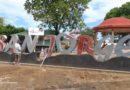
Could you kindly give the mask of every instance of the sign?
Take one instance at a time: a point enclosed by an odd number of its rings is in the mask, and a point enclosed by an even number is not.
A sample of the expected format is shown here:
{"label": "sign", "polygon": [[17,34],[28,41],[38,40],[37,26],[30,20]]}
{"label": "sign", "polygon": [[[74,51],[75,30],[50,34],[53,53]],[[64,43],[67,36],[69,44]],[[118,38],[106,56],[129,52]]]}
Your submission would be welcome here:
{"label": "sign", "polygon": [[29,28],[28,33],[30,35],[44,35],[44,30],[41,28]]}
{"label": "sign", "polygon": [[[104,62],[110,59],[112,55],[116,55],[113,57],[118,57],[122,56],[129,57],[130,55],[130,35],[128,35],[124,37],[115,45],[113,44],[114,40],[114,37],[110,35],[105,36],[102,40],[98,41],[94,48],[94,42],[92,38],[90,36],[84,35],[79,36],[77,39],[71,38],[69,39],[70,43],[70,47],[67,49],[62,48],[61,41],[61,37],[66,36],[66,34],[62,33],[57,36],[53,35],[48,35],[45,37],[49,37],[50,43],[48,50],[47,48],[46,56],[49,57],[53,52],[53,50],[56,44],[58,51],[62,54],[68,54],[75,50],[75,49],[77,50],[77,54],[80,55],[85,51],[88,54],[97,59],[95,60],[99,62]],[[39,34],[32,38],[31,36],[32,34],[30,35],[25,35],[24,34],[25,38],[21,46],[23,51],[27,48],[29,52],[30,53],[35,52],[35,48],[39,39]],[[12,35],[11,39],[10,40],[7,45],[3,47],[2,44],[4,43],[1,38],[0,40],[1,40],[0,46],[1,44],[0,50],[4,51],[2,52],[6,52],[10,49],[9,48],[14,46],[14,45],[19,39],[18,35]],[[104,41],[109,40],[107,41],[112,44],[106,44],[104,42]],[[42,39],[44,40],[43,37]],[[127,43],[125,42],[128,41]],[[101,45],[104,44],[106,45]]]}

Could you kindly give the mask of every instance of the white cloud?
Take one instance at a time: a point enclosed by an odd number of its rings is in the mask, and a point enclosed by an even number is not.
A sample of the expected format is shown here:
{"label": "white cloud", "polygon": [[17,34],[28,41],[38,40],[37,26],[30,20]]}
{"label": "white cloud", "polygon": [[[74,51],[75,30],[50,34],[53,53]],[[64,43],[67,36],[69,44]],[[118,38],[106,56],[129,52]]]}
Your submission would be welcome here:
{"label": "white cloud", "polygon": [[[0,0],[0,16],[5,18],[8,24],[9,22],[11,24],[19,27],[20,26],[26,27],[26,28],[31,27],[35,27],[40,23],[35,21],[34,22],[32,15],[27,14],[26,9],[25,11],[24,6],[25,0],[7,0],[9,1],[4,0]],[[21,25],[20,23],[21,21]]]}
{"label": "white cloud", "polygon": [[86,9],[85,13],[84,11],[84,18],[85,16],[84,20],[86,24],[97,22],[104,19],[105,16],[107,12],[109,12],[112,8],[117,7],[119,7],[123,4],[130,1],[130,0],[92,0],[88,5],[89,9]]}
{"label": "white cloud", "polygon": [[[13,25],[18,26],[22,26],[27,28],[30,27],[35,27],[40,23],[35,21],[34,22],[32,15],[27,14],[26,10],[24,8],[24,4],[26,0],[0,0],[0,18],[1,16],[5,18],[7,22],[12,24]],[[84,13],[84,17],[85,17],[84,19],[86,24],[88,24],[103,20],[103,19],[108,11],[113,8],[115,7],[119,7],[123,4],[129,1],[130,1],[130,0],[92,0],[89,4],[89,9],[87,9]],[[22,23],[17,23],[20,22]]]}

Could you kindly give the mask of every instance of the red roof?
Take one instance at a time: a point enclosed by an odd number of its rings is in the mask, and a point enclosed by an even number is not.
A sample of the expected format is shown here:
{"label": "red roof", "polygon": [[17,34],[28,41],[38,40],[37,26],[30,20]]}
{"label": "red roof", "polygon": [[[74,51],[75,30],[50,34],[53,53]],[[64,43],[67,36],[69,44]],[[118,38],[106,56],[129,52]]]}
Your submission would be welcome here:
{"label": "red roof", "polygon": [[129,19],[122,17],[114,17],[116,18],[111,18],[104,21],[98,26],[93,28],[94,30],[107,29],[120,28],[130,28],[130,19]]}

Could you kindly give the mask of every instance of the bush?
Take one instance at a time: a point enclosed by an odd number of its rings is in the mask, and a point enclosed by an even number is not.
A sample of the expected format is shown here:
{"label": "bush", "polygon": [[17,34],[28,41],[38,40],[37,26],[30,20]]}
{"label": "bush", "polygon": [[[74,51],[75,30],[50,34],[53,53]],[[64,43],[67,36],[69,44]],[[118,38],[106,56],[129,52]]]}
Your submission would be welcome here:
{"label": "bush", "polygon": [[17,28],[11,25],[6,25],[8,26],[0,26],[0,34],[3,34],[8,35],[17,33],[24,32],[26,30],[23,28]]}
{"label": "bush", "polygon": [[88,30],[90,29],[82,31],[81,30],[81,35],[83,35],[94,36],[94,31],[92,30]]}

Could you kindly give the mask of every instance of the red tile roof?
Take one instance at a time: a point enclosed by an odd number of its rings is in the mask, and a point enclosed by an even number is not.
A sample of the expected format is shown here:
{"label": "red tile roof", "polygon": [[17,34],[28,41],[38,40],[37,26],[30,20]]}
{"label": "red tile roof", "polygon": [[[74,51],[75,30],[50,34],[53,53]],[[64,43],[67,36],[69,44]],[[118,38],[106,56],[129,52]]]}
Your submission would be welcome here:
{"label": "red tile roof", "polygon": [[93,28],[95,30],[103,29],[107,29],[120,28],[130,28],[130,19],[129,19],[122,17],[114,17],[116,18],[111,18],[104,21],[98,26]]}

